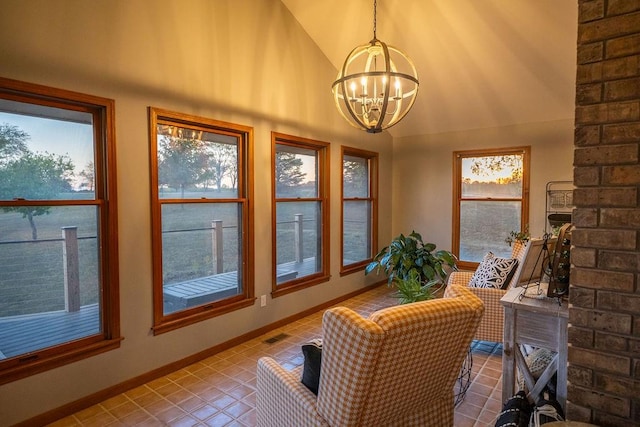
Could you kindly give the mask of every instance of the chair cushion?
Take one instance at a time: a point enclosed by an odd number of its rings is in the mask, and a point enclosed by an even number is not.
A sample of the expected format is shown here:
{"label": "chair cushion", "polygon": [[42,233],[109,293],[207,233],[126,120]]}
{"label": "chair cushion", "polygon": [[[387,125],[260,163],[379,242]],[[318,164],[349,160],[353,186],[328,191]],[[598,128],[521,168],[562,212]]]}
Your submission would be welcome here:
{"label": "chair cushion", "polygon": [[302,351],[304,358],[304,362],[301,381],[312,392],[317,395],[319,386],[319,381],[321,368],[322,350],[322,339],[318,338],[302,345]]}
{"label": "chair cushion", "polygon": [[496,257],[492,252],[488,252],[485,256],[473,275],[469,285],[471,287],[506,289],[514,274],[518,263],[518,259]]}

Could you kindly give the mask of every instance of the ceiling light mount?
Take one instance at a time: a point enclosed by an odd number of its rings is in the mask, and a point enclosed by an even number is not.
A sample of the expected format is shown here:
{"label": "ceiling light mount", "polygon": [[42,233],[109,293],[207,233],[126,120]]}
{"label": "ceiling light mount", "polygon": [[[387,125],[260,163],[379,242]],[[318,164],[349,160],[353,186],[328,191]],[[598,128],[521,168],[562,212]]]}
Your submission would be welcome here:
{"label": "ceiling light mount", "polygon": [[353,49],[346,59],[332,87],[336,106],[344,118],[353,126],[371,133],[377,133],[398,123],[408,112],[414,104],[419,84],[415,67],[410,58],[400,50],[377,39],[376,34],[376,24],[377,0],[374,1],[373,38],[368,44],[359,46]]}

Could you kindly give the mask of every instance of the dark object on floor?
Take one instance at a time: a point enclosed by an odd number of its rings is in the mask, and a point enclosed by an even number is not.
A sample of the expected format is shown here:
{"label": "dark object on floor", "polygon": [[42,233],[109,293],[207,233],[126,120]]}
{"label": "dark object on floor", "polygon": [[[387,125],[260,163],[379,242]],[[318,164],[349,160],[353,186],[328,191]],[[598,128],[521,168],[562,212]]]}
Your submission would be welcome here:
{"label": "dark object on floor", "polygon": [[529,426],[532,427],[538,427],[542,425],[556,421],[564,421],[564,414],[561,406],[557,400],[545,396],[545,399],[540,399],[533,410]]}
{"label": "dark object on floor", "polygon": [[533,410],[533,405],[528,402],[524,391],[520,391],[512,397],[508,399],[499,415],[495,425],[495,427],[528,427],[531,414]]}

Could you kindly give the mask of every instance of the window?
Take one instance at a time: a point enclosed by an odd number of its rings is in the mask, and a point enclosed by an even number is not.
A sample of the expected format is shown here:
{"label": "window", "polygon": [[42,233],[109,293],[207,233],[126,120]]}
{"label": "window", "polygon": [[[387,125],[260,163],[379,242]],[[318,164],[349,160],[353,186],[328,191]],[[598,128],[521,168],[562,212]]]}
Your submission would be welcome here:
{"label": "window", "polygon": [[114,131],[114,101],[107,99],[0,78],[0,231],[0,368],[0,383],[4,383],[119,347],[120,339],[118,293],[117,217]]}
{"label": "window", "polygon": [[253,304],[254,298],[252,262],[253,252],[253,235],[251,204],[251,161],[253,128],[150,108],[151,179],[154,303],[154,334],[161,333]]}
{"label": "window", "polygon": [[378,154],[376,153],[342,146],[342,189],[341,274],[346,274],[363,269],[371,260],[376,251],[377,221],[377,174]]}
{"label": "window", "polygon": [[272,296],[278,296],[305,287],[329,280],[328,250],[329,244],[329,223],[328,206],[329,188],[328,183],[329,143],[286,135],[272,132],[273,205],[272,228],[274,237],[272,246],[274,265],[273,269]]}
{"label": "window", "polygon": [[514,148],[454,152],[453,250],[460,260],[459,265],[464,268],[474,268],[488,251],[500,256],[508,257],[512,249],[504,242],[510,231],[526,229],[528,222],[529,173],[530,147],[516,147]]}

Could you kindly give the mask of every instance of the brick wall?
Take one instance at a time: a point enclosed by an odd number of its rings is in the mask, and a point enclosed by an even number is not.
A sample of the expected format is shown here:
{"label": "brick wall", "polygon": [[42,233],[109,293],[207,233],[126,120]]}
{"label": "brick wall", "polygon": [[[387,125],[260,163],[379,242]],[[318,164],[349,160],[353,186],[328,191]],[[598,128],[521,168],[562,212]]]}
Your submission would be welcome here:
{"label": "brick wall", "polygon": [[589,422],[604,426],[640,426],[640,127],[640,0],[579,0],[575,146],[574,165],[575,201],[571,283],[570,298],[568,419]]}

